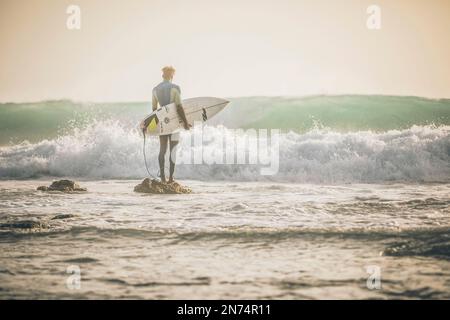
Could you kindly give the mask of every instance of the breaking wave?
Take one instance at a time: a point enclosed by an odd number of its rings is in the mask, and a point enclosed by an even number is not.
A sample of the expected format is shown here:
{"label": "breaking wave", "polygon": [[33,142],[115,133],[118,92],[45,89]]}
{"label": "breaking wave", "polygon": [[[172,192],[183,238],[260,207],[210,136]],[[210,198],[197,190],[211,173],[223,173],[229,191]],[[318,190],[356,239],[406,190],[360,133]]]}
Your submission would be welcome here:
{"label": "breaking wave", "polygon": [[[404,130],[416,125],[424,126],[429,125],[441,126],[450,124],[450,99],[428,99],[417,97],[371,96],[344,95],[340,96],[279,97],[256,97],[230,98],[231,104],[209,122],[210,126],[223,125],[228,128],[262,128],[292,130],[303,134],[319,126],[323,126],[337,132],[362,131],[370,130],[378,132],[392,130]],[[150,103],[84,103],[63,100],[20,104],[14,103],[0,104],[0,145],[11,143],[16,144],[24,141],[37,142],[71,132],[97,120],[113,119],[129,127],[135,126],[151,109]]]}
{"label": "breaking wave", "polygon": [[[378,132],[369,131],[339,132],[329,129],[314,129],[301,133],[291,131],[281,134],[279,141],[279,164],[277,174],[265,176],[260,174],[261,165],[255,164],[199,164],[195,165],[181,164],[177,166],[176,176],[181,179],[210,180],[230,180],[243,181],[266,180],[311,183],[373,183],[397,181],[406,182],[450,182],[450,126],[413,126],[407,129]],[[23,142],[19,144],[0,147],[0,179],[19,178],[34,178],[42,176],[73,177],[91,179],[132,178],[141,179],[146,173],[142,150],[143,138],[136,129],[117,121],[94,121],[85,127],[56,138],[43,140],[37,143]],[[204,153],[211,153],[222,148],[225,136],[236,135],[236,139],[246,138],[249,133],[245,131],[239,132],[220,126],[205,126],[203,130],[203,137],[208,140],[202,147]],[[147,142],[147,150],[149,169],[156,174],[158,170],[157,165],[157,156],[159,145],[157,138],[150,138]],[[196,127],[193,131],[182,133],[179,154],[194,149],[190,143],[193,134],[202,128]]]}

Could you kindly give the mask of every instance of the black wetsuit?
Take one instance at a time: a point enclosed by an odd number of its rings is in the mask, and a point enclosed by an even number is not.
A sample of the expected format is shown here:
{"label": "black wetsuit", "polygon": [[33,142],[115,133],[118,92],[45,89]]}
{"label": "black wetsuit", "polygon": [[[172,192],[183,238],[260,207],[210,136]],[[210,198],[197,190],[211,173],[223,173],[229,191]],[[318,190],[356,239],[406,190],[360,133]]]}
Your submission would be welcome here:
{"label": "black wetsuit", "polygon": [[[179,86],[174,84],[170,81],[163,81],[157,86],[153,90],[153,99],[152,103],[154,111],[156,109],[158,102],[160,106],[164,106],[175,102],[177,105],[177,107],[181,106],[181,91]],[[170,146],[170,178],[172,180],[175,168],[176,147],[178,143],[178,135],[168,134],[170,135],[160,135],[160,150],[158,158],[160,170],[160,174],[161,180],[165,181],[165,156],[167,149],[168,143]]]}

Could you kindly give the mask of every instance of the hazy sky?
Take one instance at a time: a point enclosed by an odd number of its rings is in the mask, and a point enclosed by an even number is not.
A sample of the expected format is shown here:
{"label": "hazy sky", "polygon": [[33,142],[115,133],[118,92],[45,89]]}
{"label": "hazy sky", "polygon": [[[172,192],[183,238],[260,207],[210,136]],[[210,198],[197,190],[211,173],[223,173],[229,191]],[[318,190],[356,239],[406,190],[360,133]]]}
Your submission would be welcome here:
{"label": "hazy sky", "polygon": [[[390,94],[450,98],[450,0],[228,0],[169,0],[0,0],[0,101],[27,101],[65,98],[89,101],[138,101],[151,99],[151,90],[161,79],[160,67],[170,64],[177,68],[175,82],[181,86],[183,97],[207,96],[296,95],[321,94]],[[81,30],[70,30],[66,28],[67,8],[71,3],[81,7]],[[366,25],[368,15],[365,10],[372,4],[377,4],[381,9],[381,30],[369,30]]]}

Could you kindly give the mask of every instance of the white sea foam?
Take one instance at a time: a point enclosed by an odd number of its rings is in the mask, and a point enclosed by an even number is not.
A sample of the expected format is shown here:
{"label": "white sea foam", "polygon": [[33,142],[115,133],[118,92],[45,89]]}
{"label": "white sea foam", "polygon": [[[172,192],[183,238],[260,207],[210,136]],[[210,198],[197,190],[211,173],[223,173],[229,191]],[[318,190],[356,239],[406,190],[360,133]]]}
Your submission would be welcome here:
{"label": "white sea foam", "polygon": [[[244,181],[265,180],[313,183],[373,182],[399,181],[418,182],[429,181],[448,182],[450,178],[450,126],[414,126],[409,129],[388,131],[380,133],[365,131],[342,133],[324,129],[316,129],[303,134],[291,132],[280,135],[279,172],[272,176],[261,176],[259,165],[224,165],[220,164],[182,165],[177,166],[176,177],[183,179],[214,180],[240,180]],[[0,148],[0,178],[28,178],[42,176],[63,176],[98,179],[103,178],[141,178],[146,175],[142,151],[143,136],[135,129],[131,129],[118,122],[111,121],[93,122],[85,129],[78,129],[71,134],[33,144],[25,142],[21,144]],[[202,144],[203,152],[210,153],[223,145],[224,135],[230,135],[229,129],[217,127],[206,127],[204,133],[209,142]],[[149,168],[154,173],[158,173],[157,156],[159,145],[157,138],[148,138],[147,143],[147,152]],[[179,152],[185,152],[191,147],[190,140],[192,132],[183,132]]]}

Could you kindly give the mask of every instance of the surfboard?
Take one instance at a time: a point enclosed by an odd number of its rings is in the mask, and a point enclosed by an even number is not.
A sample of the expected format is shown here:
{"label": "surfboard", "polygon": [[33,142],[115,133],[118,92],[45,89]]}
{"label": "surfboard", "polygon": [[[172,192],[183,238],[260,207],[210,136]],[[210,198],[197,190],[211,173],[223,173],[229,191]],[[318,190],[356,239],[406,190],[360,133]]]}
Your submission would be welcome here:
{"label": "surfboard", "polygon": [[[168,105],[160,107],[145,118],[140,124],[140,128],[143,129],[146,123],[148,123],[146,135],[156,136],[161,135],[171,134],[183,129],[185,128],[182,120],[178,115],[175,104],[172,103]],[[205,122],[221,111],[230,102],[224,99],[212,97],[199,97],[182,100],[182,104],[188,121],[192,126],[196,122]]]}

